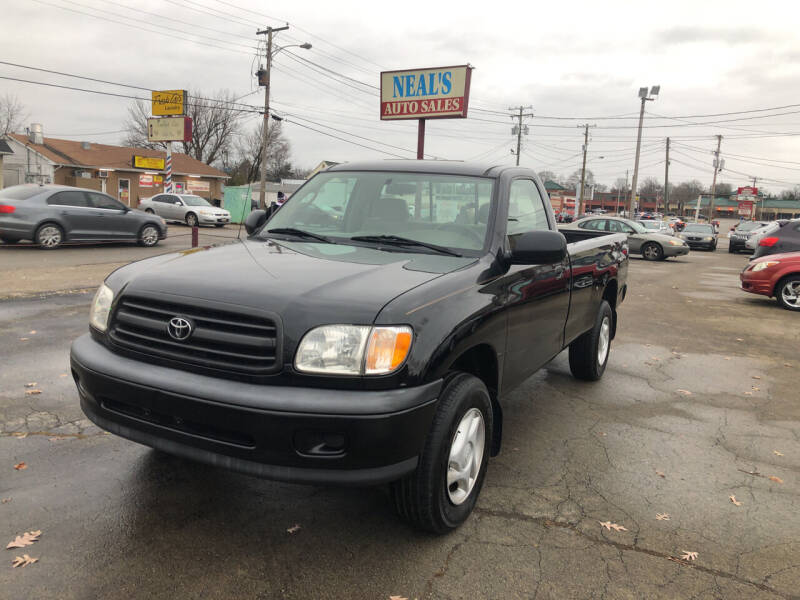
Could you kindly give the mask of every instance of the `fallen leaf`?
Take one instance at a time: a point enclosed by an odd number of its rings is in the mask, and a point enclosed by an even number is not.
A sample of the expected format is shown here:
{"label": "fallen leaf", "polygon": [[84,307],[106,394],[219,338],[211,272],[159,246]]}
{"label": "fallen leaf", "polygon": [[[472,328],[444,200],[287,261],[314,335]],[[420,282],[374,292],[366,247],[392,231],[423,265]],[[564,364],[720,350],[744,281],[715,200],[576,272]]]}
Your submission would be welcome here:
{"label": "fallen leaf", "polygon": [[2,498],[2,500],[0,500],[0,503],[4,504],[9,502],[13,499],[10,497],[6,497],[8,498]]}
{"label": "fallen leaf", "polygon": [[784,483],[782,479],[776,476],[769,476],[768,479],[772,481],[777,483],[782,484]]}
{"label": "fallen leaf", "polygon": [[669,521],[671,516],[667,513],[659,513],[656,515],[656,519],[660,521]]}
{"label": "fallen leaf", "polygon": [[651,347],[652,345],[648,343],[644,345],[647,347]]}
{"label": "fallen leaf", "polygon": [[23,470],[27,469],[27,465],[25,462],[21,462],[15,465],[14,464],[14,469],[20,471],[18,470]]}
{"label": "fallen leaf", "polygon": [[33,558],[26,554],[21,557],[16,557],[12,562],[12,567],[15,568],[20,566],[24,567],[28,565],[32,564],[38,561],[38,558]]}
{"label": "fallen leaf", "polygon": [[21,536],[16,536],[15,540],[9,543],[6,547],[6,549],[15,548],[20,548],[31,545],[37,541],[42,532],[39,530],[37,531],[26,532]]}
{"label": "fallen leaf", "polygon": [[659,477],[664,478],[665,478],[665,474],[663,472],[659,471],[655,471],[655,472]]}
{"label": "fallen leaf", "polygon": [[29,335],[34,335],[38,332],[35,330],[31,330],[29,333]]}
{"label": "fallen leaf", "polygon": [[760,388],[755,386],[751,386],[752,391],[760,391]]}
{"label": "fallen leaf", "polygon": [[621,531],[627,531],[626,528],[618,524],[608,521],[606,522],[599,522],[601,526],[606,528],[608,531],[613,530],[618,532]]}
{"label": "fallen leaf", "polygon": [[12,438],[13,437],[20,438],[18,439],[23,439],[27,437],[29,433],[25,432],[15,432],[11,433]]}
{"label": "fallen leaf", "polygon": [[389,600],[408,600],[408,598],[397,595],[393,595],[389,597]]}
{"label": "fallen leaf", "polygon": [[681,557],[681,559],[689,561],[697,560],[696,559],[698,555],[698,552],[687,551],[683,550],[683,554]]}
{"label": "fallen leaf", "polygon": [[731,357],[724,357],[724,360],[731,360]]}
{"label": "fallen leaf", "polygon": [[685,395],[692,395],[692,392],[688,390],[682,389],[677,389],[676,392]]}
{"label": "fallen leaf", "polygon": [[66,373],[62,373],[58,376],[62,378],[69,376],[68,375],[67,373]]}
{"label": "fallen leaf", "polygon": [[687,300],[687,303],[693,303],[693,301],[691,300]]}
{"label": "fallen leaf", "polygon": [[32,388],[37,386],[38,384],[35,382],[25,383],[24,387],[28,388]]}
{"label": "fallen leaf", "polygon": [[745,340],[742,338],[736,338],[736,339],[737,342],[741,342]]}
{"label": "fallen leaf", "polygon": [[18,339],[21,341],[28,341],[29,338],[26,337],[22,337]]}
{"label": "fallen leaf", "polygon": [[784,363],[784,366],[786,367],[790,367],[793,366],[789,363]]}
{"label": "fallen leaf", "polygon": [[674,286],[673,284],[672,289],[679,289],[678,286]]}
{"label": "fallen leaf", "polygon": [[745,394],[743,395],[752,396],[752,391],[748,391],[743,393]]}
{"label": "fallen leaf", "polygon": [[288,533],[293,534],[300,530],[301,528],[302,527],[298,524],[296,524],[286,530]]}
{"label": "fallen leaf", "polygon": [[38,389],[28,389],[30,390],[26,390],[25,394],[28,395],[38,395],[42,393],[42,390]]}
{"label": "fallen leaf", "polygon": [[69,438],[68,436],[54,436],[49,438],[48,438],[50,442],[54,442],[59,441],[66,439],[70,439]]}
{"label": "fallen leaf", "polygon": [[732,494],[729,498],[733,504],[737,506],[741,506],[742,504],[742,502],[736,500],[735,496],[733,495]]}
{"label": "fallen leaf", "polygon": [[761,376],[755,375],[751,377],[753,378],[752,379],[760,380],[761,378]]}
{"label": "fallen leaf", "polygon": [[773,453],[777,456],[784,456],[784,454],[776,450],[773,450]]}

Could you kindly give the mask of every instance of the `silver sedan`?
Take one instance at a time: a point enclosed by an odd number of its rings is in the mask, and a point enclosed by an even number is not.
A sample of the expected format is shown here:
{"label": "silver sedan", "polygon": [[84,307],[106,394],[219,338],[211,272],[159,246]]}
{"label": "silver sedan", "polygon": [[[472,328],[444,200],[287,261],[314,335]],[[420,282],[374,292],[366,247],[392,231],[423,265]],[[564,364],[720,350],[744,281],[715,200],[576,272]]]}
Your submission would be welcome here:
{"label": "silver sedan", "polygon": [[229,211],[213,206],[206,199],[190,194],[175,194],[163,193],[149,198],[141,199],[139,206],[140,210],[158,215],[167,220],[184,222],[191,227],[199,225],[213,225],[217,227],[222,227],[230,222],[231,217]]}
{"label": "silver sedan", "polygon": [[688,254],[690,248],[684,241],[677,238],[659,233],[651,233],[638,222],[619,217],[591,216],[579,220],[565,227],[584,229],[592,231],[603,231],[609,233],[624,233],[628,235],[628,244],[631,253],[640,253],[644,259],[654,261]]}

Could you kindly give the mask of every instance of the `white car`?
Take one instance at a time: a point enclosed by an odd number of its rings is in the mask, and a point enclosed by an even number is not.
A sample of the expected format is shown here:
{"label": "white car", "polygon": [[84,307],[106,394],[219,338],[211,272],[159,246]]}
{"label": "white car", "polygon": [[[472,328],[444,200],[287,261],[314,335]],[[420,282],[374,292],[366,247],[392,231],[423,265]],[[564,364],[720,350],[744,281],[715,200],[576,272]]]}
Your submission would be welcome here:
{"label": "white car", "polygon": [[673,230],[668,223],[658,220],[639,220],[637,222],[650,232],[654,233],[658,233],[671,236],[674,235]]}
{"label": "white car", "polygon": [[780,228],[780,223],[777,221],[772,221],[761,227],[755,229],[749,232],[749,237],[745,242],[746,248],[754,250],[758,247],[760,240],[764,237]]}
{"label": "white car", "polygon": [[213,225],[217,227],[222,227],[230,222],[231,217],[229,211],[214,206],[202,197],[190,194],[163,193],[152,197],[140,200],[139,209],[149,213],[153,213],[168,221],[180,221],[191,227],[199,225]]}

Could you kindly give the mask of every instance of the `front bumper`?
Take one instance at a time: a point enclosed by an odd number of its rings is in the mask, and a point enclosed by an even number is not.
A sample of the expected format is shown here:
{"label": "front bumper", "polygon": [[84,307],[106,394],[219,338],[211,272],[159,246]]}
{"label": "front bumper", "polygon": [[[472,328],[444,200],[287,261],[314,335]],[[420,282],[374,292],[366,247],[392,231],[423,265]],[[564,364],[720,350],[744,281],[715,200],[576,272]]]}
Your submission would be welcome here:
{"label": "front bumper", "polygon": [[773,296],[773,286],[770,274],[763,274],[763,271],[760,272],[744,271],[740,274],[741,290],[748,292],[768,296]]}
{"label": "front bumper", "polygon": [[732,236],[729,240],[729,247],[733,252],[744,251],[751,251],[746,245],[746,239],[734,237]]}
{"label": "front bumper", "polygon": [[271,386],[219,379],[140,362],[115,354],[87,334],[77,339],[71,347],[71,370],[78,388],[82,411],[98,426],[117,435],[183,457],[261,477],[299,483],[370,485],[397,480],[415,469],[435,412],[441,380],[420,387],[378,391],[361,391]]}
{"label": "front bumper", "polygon": [[684,245],[678,246],[674,246],[667,244],[663,245],[664,251],[664,257],[672,257],[685,255],[689,253],[690,248]]}
{"label": "front bumper", "polygon": [[198,222],[202,224],[225,224],[230,223],[230,216],[220,216],[204,215],[200,214],[198,217]]}
{"label": "front bumper", "polygon": [[707,241],[703,240],[690,240],[683,238],[683,241],[687,244],[690,249],[712,249],[716,247],[716,240]]}

